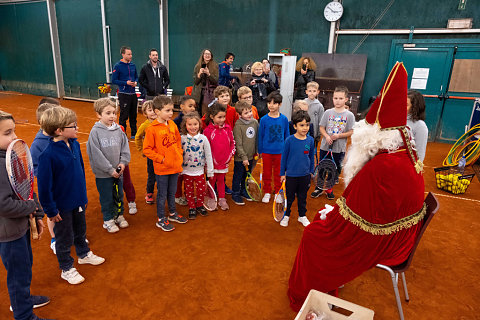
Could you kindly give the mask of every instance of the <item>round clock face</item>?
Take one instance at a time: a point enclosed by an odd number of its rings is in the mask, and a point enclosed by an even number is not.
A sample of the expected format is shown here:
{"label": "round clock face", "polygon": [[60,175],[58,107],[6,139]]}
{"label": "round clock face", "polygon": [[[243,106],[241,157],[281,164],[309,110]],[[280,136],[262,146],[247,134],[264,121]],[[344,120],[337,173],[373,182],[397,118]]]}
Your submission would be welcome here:
{"label": "round clock face", "polygon": [[325,6],[324,12],[324,16],[326,20],[331,22],[336,21],[342,16],[343,12],[343,7],[341,3],[339,2],[333,1],[329,3]]}

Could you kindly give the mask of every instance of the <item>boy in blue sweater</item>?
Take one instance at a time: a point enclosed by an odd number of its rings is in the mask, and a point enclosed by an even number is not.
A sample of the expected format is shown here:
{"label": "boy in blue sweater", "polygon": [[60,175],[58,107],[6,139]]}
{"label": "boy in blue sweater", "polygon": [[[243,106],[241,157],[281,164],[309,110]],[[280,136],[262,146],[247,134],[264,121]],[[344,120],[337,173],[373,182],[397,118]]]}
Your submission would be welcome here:
{"label": "boy in blue sweater", "polygon": [[[45,132],[40,128],[35,137],[31,145],[30,150],[33,164],[34,172],[35,177],[37,177],[38,165],[38,160],[40,155],[45,149],[48,145],[51,137]],[[40,125],[40,120],[43,113],[46,110],[54,107],[60,105],[59,101],[54,98],[46,97],[42,98],[36,111],[36,115],[37,121]],[[47,219],[47,224],[49,232],[51,236],[51,240],[50,247],[55,255],[56,252],[55,249],[55,235],[53,230],[55,223]]]}
{"label": "boy in blue sweater", "polygon": [[269,113],[261,118],[259,127],[258,150],[263,160],[263,183],[262,187],[264,194],[262,202],[268,203],[271,197],[272,188],[271,190],[272,170],[273,170],[274,189],[273,193],[277,193],[281,186],[280,177],[280,167],[281,155],[284,148],[284,143],[289,135],[289,126],[287,117],[278,111],[282,102],[282,96],[278,91],[274,91],[267,96],[267,104]]}
{"label": "boy in blue sweater", "polygon": [[79,264],[100,265],[106,260],[93,254],[85,240],[86,232],[85,210],[87,203],[87,197],[84,164],[77,137],[78,126],[76,122],[77,118],[73,111],[59,106],[45,111],[41,118],[42,129],[53,138],[47,147],[39,157],[38,172],[38,188],[40,202],[49,219],[55,223],[54,230],[56,238],[56,253],[61,271],[61,278],[72,284],[79,284],[85,280],[72,265],[74,261],[70,254],[71,245],[75,246]]}
{"label": "boy in blue sweater", "polygon": [[292,205],[296,195],[297,196],[298,212],[299,214],[298,221],[307,227],[310,223],[306,215],[306,199],[314,169],[314,139],[308,134],[310,127],[310,117],[307,111],[300,110],[293,114],[292,119],[293,125],[297,132],[286,139],[281,159],[281,182],[285,181],[286,194],[287,200],[287,207],[285,215],[279,225],[287,228]]}

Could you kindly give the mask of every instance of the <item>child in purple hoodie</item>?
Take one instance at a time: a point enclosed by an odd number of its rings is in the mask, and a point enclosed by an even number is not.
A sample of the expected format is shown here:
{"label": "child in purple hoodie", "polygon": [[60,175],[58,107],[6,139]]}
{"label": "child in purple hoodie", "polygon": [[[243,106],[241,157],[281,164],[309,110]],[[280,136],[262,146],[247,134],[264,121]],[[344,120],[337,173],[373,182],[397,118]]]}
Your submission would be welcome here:
{"label": "child in purple hoodie", "polygon": [[228,124],[225,124],[226,114],[226,106],[216,102],[207,111],[205,121],[207,125],[203,133],[207,138],[210,143],[214,167],[214,176],[209,180],[212,186],[217,182],[217,187],[219,199],[218,205],[223,210],[228,210],[229,208],[225,198],[225,176],[228,171],[229,162],[235,153],[235,144],[232,129]]}

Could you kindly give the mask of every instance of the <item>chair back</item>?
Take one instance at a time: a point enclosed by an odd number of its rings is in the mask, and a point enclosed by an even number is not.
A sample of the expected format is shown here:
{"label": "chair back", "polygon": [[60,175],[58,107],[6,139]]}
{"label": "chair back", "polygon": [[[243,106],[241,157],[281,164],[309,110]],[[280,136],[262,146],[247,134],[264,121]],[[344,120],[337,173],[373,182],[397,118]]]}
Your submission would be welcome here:
{"label": "chair back", "polygon": [[436,196],[432,193],[430,191],[424,201],[427,206],[426,213],[423,220],[423,224],[416,238],[414,245],[410,254],[407,260],[403,263],[397,266],[391,268],[397,273],[406,271],[410,266],[413,259],[414,254],[419,243],[426,229],[433,217],[439,209],[439,204]]}

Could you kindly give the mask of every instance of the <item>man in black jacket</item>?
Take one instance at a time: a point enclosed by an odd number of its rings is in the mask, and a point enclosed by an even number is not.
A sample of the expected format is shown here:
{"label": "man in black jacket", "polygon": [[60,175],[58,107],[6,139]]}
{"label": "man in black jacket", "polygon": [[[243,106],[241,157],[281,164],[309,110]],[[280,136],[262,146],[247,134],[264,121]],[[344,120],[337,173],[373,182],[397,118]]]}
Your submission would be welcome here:
{"label": "man in black jacket", "polygon": [[146,99],[151,100],[159,94],[164,94],[170,82],[167,68],[158,60],[158,51],[155,49],[151,49],[149,56],[149,61],[142,67],[139,78],[140,85],[146,90]]}

